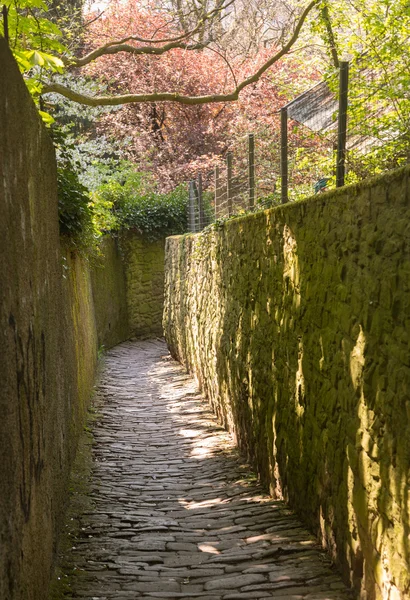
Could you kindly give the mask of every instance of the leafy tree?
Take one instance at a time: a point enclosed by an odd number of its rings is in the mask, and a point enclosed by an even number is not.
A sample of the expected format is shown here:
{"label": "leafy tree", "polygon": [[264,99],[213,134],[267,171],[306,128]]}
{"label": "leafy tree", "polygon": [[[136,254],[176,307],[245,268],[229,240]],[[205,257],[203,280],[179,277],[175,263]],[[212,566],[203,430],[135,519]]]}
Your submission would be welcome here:
{"label": "leafy tree", "polygon": [[[38,99],[42,90],[41,82],[45,74],[61,73],[65,66],[61,57],[67,49],[61,41],[62,34],[60,30],[47,16],[48,6],[44,0],[8,0],[3,5],[3,34],[8,42],[21,71],[25,76],[27,86],[32,95]],[[43,111],[41,111],[43,118],[51,123],[52,118]]]}
{"label": "leafy tree", "polygon": [[[258,135],[258,145],[265,163],[270,156],[277,164],[279,109],[300,90],[304,90],[318,76],[312,65],[292,56],[274,64],[257,82],[244,89],[237,102],[187,106],[177,103],[140,103],[126,105],[120,112],[104,115],[97,127],[98,132],[126,140],[126,155],[143,171],[154,171],[164,190],[196,175],[199,170],[206,173],[212,170],[217,157],[226,152],[232,142],[252,131]],[[176,89],[183,87],[184,91],[193,97],[226,85],[225,61],[220,55],[206,48],[196,54],[193,62],[191,53],[179,49],[155,59],[150,56],[139,56],[137,61],[130,53],[103,56],[85,68],[89,75],[117,93],[125,90],[134,93],[144,89]],[[123,38],[132,23],[138,23],[138,29],[146,36],[152,28],[161,29],[165,27],[164,15],[156,13],[149,15],[133,2],[124,2],[118,10],[106,13],[104,20],[94,22],[88,30],[87,40],[91,47],[100,47],[105,40]],[[232,57],[230,64],[240,79],[266,63],[272,51],[268,48],[262,48],[250,58]]]}
{"label": "leafy tree", "polygon": [[[45,107],[51,111],[56,119],[56,123],[52,128],[57,131],[59,136],[64,138],[64,145],[57,145],[57,160],[62,156],[62,147],[64,156],[69,156],[71,162],[75,167],[80,182],[90,190],[94,190],[109,179],[113,172],[120,168],[125,152],[124,148],[130,142],[125,136],[121,141],[114,134],[104,130],[98,131],[96,126],[104,116],[117,115],[121,107],[90,107],[74,103],[59,95],[51,95]],[[98,83],[89,77],[75,76],[69,73],[59,76],[61,81],[83,92],[92,93],[103,87],[102,82]]]}
{"label": "leafy tree", "polygon": [[[349,137],[351,149],[349,155],[350,179],[361,178],[369,174],[396,167],[410,161],[410,57],[409,53],[410,29],[410,6],[407,0],[351,0],[347,3],[324,1],[321,6],[322,36],[328,50],[330,71],[341,58],[350,60],[349,108]],[[335,92],[338,85],[334,82]]]}
{"label": "leafy tree", "polygon": [[79,251],[90,250],[96,246],[99,234],[93,223],[92,207],[90,205],[90,198],[88,189],[80,182],[75,165],[72,161],[66,142],[64,133],[60,130],[53,129],[55,147],[59,153],[57,175],[58,204],[60,233],[71,247]]}
{"label": "leafy tree", "polygon": [[[164,56],[175,51],[183,51],[192,54],[192,58],[205,48],[211,48],[214,41],[212,35],[205,35],[213,30],[235,0],[219,0],[209,11],[205,3],[200,3],[200,8],[196,22],[190,30],[181,30],[175,20],[169,21],[166,13],[145,9],[145,22],[129,20],[129,33],[124,38],[109,40],[79,57],[70,55],[59,39],[61,33],[55,25],[45,17],[47,13],[47,6],[44,0],[17,0],[13,3],[9,1],[6,5],[8,13],[8,22],[4,32],[8,39],[14,41],[11,46],[26,73],[37,66],[41,67],[40,75],[36,72],[36,87],[32,91],[44,94],[54,92],[65,96],[74,101],[92,106],[105,105],[119,105],[131,103],[171,101],[189,105],[231,101],[237,100],[241,91],[259,80],[262,75],[276,62],[288,53],[297,40],[301,29],[309,13],[320,0],[313,0],[304,8],[289,39],[284,43],[255,71],[238,80],[232,67],[227,63],[226,70],[225,85],[218,90],[210,90],[200,95],[192,96],[179,90],[182,86],[174,86],[172,90],[160,91],[150,90],[135,94],[123,93],[106,96],[91,96],[77,92],[62,84],[44,77],[44,69],[60,71],[63,63],[71,68],[87,66],[103,56],[126,53],[134,57],[149,56],[153,58]],[[111,5],[113,10],[117,12],[123,11],[123,3],[117,2]],[[139,33],[142,24],[146,32],[149,23],[149,37]],[[158,25],[158,14],[164,23]],[[45,52],[53,49],[55,54]],[[226,85],[232,88],[226,91]],[[41,83],[47,83],[41,88]]]}
{"label": "leafy tree", "polygon": [[[237,137],[255,122],[266,137],[265,149],[275,151],[278,144],[272,128],[277,125],[278,91],[272,87],[288,64],[287,78],[294,86],[301,79],[294,75],[295,68],[284,59],[293,51],[298,40],[307,45],[315,63],[323,65],[323,47],[328,48],[329,70],[334,69],[340,58],[351,58],[350,123],[351,139],[364,140],[373,146],[373,154],[365,153],[364,142],[356,144],[356,151],[349,154],[356,173],[367,172],[377,164],[380,169],[403,163],[409,156],[409,66],[408,51],[409,9],[407,0],[356,0],[342,1],[314,0],[301,11],[298,0],[288,3],[245,2],[241,0],[171,0],[137,7],[134,2],[113,2],[103,15],[88,17],[82,45],[69,49],[61,44],[61,31],[47,19],[47,6],[43,0],[18,0],[7,4],[9,42],[33,92],[50,102],[58,95],[89,106],[129,106],[124,112],[106,116],[96,132],[109,135],[114,120],[121,139],[129,140],[128,156],[139,162],[140,170],[157,169],[164,187],[169,187],[199,167],[211,166],[215,156],[226,150],[228,137]],[[97,87],[91,90],[75,84],[80,68],[97,81]],[[237,24],[245,14],[255,17],[248,34]],[[318,11],[309,31],[302,25],[316,6]],[[63,66],[74,74],[70,79],[58,79]],[[102,150],[100,162],[111,161],[110,153]],[[314,148],[318,143],[304,139],[305,146]],[[251,43],[254,38],[267,47],[263,49]],[[284,77],[280,97],[286,100]],[[89,136],[86,143],[95,144],[95,138]],[[237,100],[238,111],[231,106]]]}

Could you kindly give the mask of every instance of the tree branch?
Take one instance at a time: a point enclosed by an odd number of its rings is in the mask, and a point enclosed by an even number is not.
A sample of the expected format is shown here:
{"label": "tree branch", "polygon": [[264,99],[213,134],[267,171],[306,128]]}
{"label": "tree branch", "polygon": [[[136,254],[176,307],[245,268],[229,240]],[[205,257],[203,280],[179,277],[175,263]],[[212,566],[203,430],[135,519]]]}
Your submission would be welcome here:
{"label": "tree branch", "polygon": [[[187,105],[197,105],[211,103],[229,102],[237,100],[241,91],[246,87],[257,82],[268,69],[288,52],[297,40],[303,25],[309,13],[321,0],[312,0],[303,12],[290,39],[283,47],[283,48],[262,65],[253,75],[240,82],[232,92],[225,94],[213,94],[201,96],[188,96],[181,94],[168,92],[158,93],[128,94],[112,96],[89,96],[75,92],[63,85],[56,83],[52,83],[44,86],[42,93],[43,95],[53,93],[59,94],[75,102],[90,106],[113,106],[125,104],[151,102],[174,102]],[[162,48],[153,48],[156,50],[162,50]]]}
{"label": "tree branch", "polygon": [[74,91],[61,84],[53,83],[43,87],[42,95],[53,93],[59,94],[77,103],[90,106],[114,106],[134,103],[157,102],[174,102],[187,105],[193,105],[233,101],[238,99],[238,93],[235,91],[229,94],[214,94],[202,96],[186,96],[181,94],[168,92],[158,93],[128,94],[112,96],[88,96]]}
{"label": "tree branch", "polygon": [[194,50],[199,50],[204,48],[210,43],[210,39],[205,42],[188,44],[180,42],[171,42],[161,47],[151,46],[146,46],[136,47],[129,44],[116,44],[110,43],[95,50],[82,58],[72,60],[68,59],[65,62],[71,66],[78,67],[82,67],[97,59],[99,57],[105,55],[111,55],[123,52],[135,55],[161,55],[173,49]]}
{"label": "tree branch", "polygon": [[[203,49],[209,42],[205,42],[193,44],[187,44],[182,41],[191,38],[199,32],[206,22],[210,20],[223,9],[228,7],[237,0],[229,0],[218,8],[214,9],[202,17],[194,28],[187,32],[175,37],[160,39],[146,39],[135,35],[116,41],[112,41],[92,51],[88,54],[80,58],[66,59],[66,63],[76,67],[82,67],[102,56],[114,54],[121,52],[127,52],[136,55],[148,54],[155,55],[160,55],[172,49],[177,49],[192,50]],[[130,41],[135,41],[146,44],[152,44],[149,46],[136,47],[126,43]],[[160,43],[166,45],[159,47],[151,45]]]}
{"label": "tree branch", "polygon": [[333,63],[336,69],[339,68],[340,64],[337,48],[336,40],[331,21],[328,4],[324,1],[320,12],[320,16],[326,30],[325,40],[328,44]]}
{"label": "tree branch", "polygon": [[286,54],[298,39],[301,29],[309,13],[321,0],[312,0],[308,6],[306,7],[301,16],[290,39],[282,48],[282,49],[262,65],[258,71],[253,75],[247,78],[238,85],[236,89],[238,93],[247,86],[258,81],[265,72],[275,63]]}

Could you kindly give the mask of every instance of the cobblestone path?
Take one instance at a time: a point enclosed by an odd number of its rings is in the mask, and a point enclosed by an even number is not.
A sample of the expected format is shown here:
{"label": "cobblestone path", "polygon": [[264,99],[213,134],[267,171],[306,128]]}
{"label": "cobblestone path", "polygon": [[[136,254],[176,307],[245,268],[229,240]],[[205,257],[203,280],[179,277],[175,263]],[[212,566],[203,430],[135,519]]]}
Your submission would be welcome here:
{"label": "cobblestone path", "polygon": [[226,600],[274,598],[278,600],[341,600],[351,597],[314,541],[283,503],[272,500],[257,483],[237,453],[228,434],[219,426],[192,380],[181,367],[168,356],[165,345],[159,341],[125,342],[108,353],[99,387],[104,400],[100,418],[95,427],[94,465],[91,486],[92,510],[80,516],[82,535],[72,549],[77,567],[70,598],[130,600],[136,598]]}

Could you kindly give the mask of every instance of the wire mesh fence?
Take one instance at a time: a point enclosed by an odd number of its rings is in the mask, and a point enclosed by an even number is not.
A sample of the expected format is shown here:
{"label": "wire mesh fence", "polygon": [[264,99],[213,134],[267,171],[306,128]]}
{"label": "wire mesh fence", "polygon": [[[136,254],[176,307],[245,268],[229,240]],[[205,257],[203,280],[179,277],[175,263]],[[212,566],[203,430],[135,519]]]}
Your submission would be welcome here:
{"label": "wire mesh fence", "polygon": [[352,65],[341,61],[339,69],[322,81],[284,106],[277,115],[277,130],[247,135],[234,141],[212,173],[206,174],[204,187],[202,175],[190,183],[190,206],[189,231],[199,231],[216,220],[292,201],[361,180],[395,167],[410,162],[410,99],[397,83],[390,80],[388,74],[361,67],[360,62]]}

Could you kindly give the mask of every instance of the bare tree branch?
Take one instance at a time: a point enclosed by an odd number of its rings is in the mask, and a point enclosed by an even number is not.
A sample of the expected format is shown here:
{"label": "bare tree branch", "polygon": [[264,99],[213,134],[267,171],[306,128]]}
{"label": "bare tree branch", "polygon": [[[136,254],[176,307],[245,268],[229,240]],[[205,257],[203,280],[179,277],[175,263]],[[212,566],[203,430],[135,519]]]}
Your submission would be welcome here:
{"label": "bare tree branch", "polygon": [[90,106],[112,106],[135,103],[156,102],[176,102],[181,104],[192,105],[233,101],[238,99],[238,93],[235,91],[229,94],[217,94],[201,96],[187,96],[176,93],[165,92],[161,93],[128,94],[113,96],[89,96],[75,92],[62,84],[53,83],[43,88],[42,94],[57,93],[75,102]]}
{"label": "bare tree branch", "polygon": [[[211,103],[229,102],[237,100],[241,91],[248,86],[257,82],[267,70],[281,58],[288,53],[297,40],[303,25],[309,13],[321,0],[312,0],[302,13],[291,37],[287,43],[274,55],[267,61],[252,75],[240,82],[232,92],[225,94],[212,94],[200,96],[188,96],[181,94],[169,92],[157,93],[129,94],[110,96],[89,96],[75,92],[63,85],[56,83],[51,83],[43,87],[42,95],[53,93],[59,94],[75,102],[90,106],[112,106],[135,103],[154,102],[174,102],[187,105],[197,105]],[[152,54],[157,53],[162,55],[164,47],[152,49],[160,52],[152,52]],[[141,54],[140,49],[134,48],[139,51],[134,54]]]}
{"label": "bare tree branch", "polygon": [[112,45],[108,44],[93,51],[84,57],[73,61],[67,60],[66,62],[72,66],[77,67],[82,67],[92,62],[101,56],[116,54],[122,52],[126,52],[133,55],[154,55],[158,56],[168,52],[173,49],[191,50],[200,50],[204,48],[209,44],[211,40],[208,40],[202,43],[196,43],[188,44],[181,42],[171,42],[160,47],[154,46],[146,46],[136,47],[129,44],[120,44]]}
{"label": "bare tree branch", "polygon": [[247,78],[238,85],[236,89],[238,93],[244,88],[252,83],[256,83],[267,70],[283,56],[287,54],[290,49],[298,39],[303,24],[311,10],[318,4],[320,0],[312,0],[302,13],[291,37],[287,43],[283,46],[281,50],[262,65],[259,70],[251,76]]}
{"label": "bare tree branch", "polygon": [[[80,58],[66,59],[65,62],[75,67],[82,67],[102,56],[116,54],[122,52],[127,52],[136,55],[148,54],[155,55],[160,55],[165,53],[172,49],[196,50],[205,48],[210,42],[204,42],[189,44],[184,43],[183,41],[196,35],[203,27],[205,23],[211,20],[224,9],[228,7],[236,1],[234,0],[229,0],[201,17],[194,28],[176,37],[160,39],[146,39],[135,35],[116,41],[112,41],[92,51],[88,54]],[[126,43],[130,41],[137,41],[137,42],[152,45],[149,46],[136,47]],[[164,44],[164,46],[156,47],[151,44]]]}

